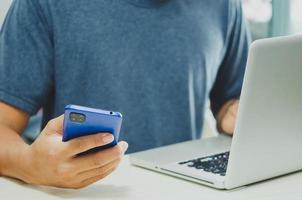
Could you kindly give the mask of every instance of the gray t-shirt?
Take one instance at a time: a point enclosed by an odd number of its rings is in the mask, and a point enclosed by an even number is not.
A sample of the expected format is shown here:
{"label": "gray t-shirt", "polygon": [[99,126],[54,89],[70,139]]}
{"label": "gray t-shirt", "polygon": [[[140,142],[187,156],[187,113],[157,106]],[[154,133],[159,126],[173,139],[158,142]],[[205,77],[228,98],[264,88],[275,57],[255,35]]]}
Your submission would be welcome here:
{"label": "gray t-shirt", "polygon": [[206,99],[210,97],[213,112],[217,113],[223,103],[232,98],[239,98],[247,56],[249,40],[239,0],[88,0],[15,0],[2,27],[0,38],[0,100],[32,114],[43,108],[43,127],[48,120],[62,114],[67,103],[123,112],[124,119],[120,136],[130,144],[128,153],[192,139],[199,138],[203,124],[203,118]]}

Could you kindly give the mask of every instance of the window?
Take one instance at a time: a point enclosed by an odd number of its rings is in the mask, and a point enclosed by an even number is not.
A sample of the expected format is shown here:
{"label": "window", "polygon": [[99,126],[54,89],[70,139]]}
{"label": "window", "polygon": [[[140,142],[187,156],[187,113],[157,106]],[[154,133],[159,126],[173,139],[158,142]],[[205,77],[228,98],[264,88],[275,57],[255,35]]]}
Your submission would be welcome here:
{"label": "window", "polygon": [[272,1],[270,0],[242,0],[242,3],[243,11],[249,23],[249,24],[252,34],[253,39],[257,39],[266,37],[269,35],[270,29],[270,25],[272,18]]}
{"label": "window", "polygon": [[290,31],[291,33],[295,33],[302,32],[302,11],[301,13],[302,7],[302,1],[300,0],[290,0],[291,3],[290,8]]}
{"label": "window", "polygon": [[302,5],[302,0],[242,0],[242,4],[244,13],[249,23],[252,33],[253,39],[257,39],[267,37],[287,35],[295,33],[302,32],[302,11],[301,13]]}
{"label": "window", "polygon": [[10,3],[11,5],[12,0],[1,0],[0,3],[0,29],[1,27],[3,22],[8,9],[9,9]]}

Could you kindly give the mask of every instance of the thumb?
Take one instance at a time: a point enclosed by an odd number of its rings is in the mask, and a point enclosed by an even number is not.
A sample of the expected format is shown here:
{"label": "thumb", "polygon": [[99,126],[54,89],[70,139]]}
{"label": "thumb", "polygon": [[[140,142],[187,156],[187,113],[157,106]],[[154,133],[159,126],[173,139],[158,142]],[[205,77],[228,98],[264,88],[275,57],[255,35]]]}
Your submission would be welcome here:
{"label": "thumb", "polygon": [[42,132],[48,134],[57,134],[55,133],[62,135],[63,133],[63,127],[64,119],[64,115],[62,115],[49,121]]}

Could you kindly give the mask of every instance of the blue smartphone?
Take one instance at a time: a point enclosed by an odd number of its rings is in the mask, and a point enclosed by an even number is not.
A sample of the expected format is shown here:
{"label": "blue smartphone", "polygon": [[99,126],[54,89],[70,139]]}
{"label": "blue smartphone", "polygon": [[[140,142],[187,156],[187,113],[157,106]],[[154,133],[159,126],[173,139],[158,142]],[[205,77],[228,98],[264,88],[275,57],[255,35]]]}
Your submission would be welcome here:
{"label": "blue smartphone", "polygon": [[64,118],[63,137],[63,142],[65,142],[78,137],[90,135],[103,132],[110,133],[114,136],[114,140],[112,143],[102,146],[91,149],[78,155],[82,155],[98,151],[112,147],[116,145],[118,141],[120,131],[122,122],[122,117],[121,113],[117,112],[103,110],[91,108],[75,105],[67,105],[65,108]]}

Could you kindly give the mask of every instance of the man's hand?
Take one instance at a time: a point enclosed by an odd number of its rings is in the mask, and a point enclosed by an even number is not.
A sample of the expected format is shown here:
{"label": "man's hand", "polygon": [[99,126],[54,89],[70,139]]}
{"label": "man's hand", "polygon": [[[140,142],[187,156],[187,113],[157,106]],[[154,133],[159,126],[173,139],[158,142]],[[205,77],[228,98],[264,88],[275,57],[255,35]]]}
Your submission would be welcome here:
{"label": "man's hand", "polygon": [[239,102],[238,100],[231,100],[226,103],[223,106],[220,110],[216,118],[217,118],[217,126],[219,131],[225,133],[229,135],[233,135],[234,130],[237,117]]}
{"label": "man's hand", "polygon": [[115,147],[91,154],[76,157],[76,155],[92,148],[110,143],[113,141],[113,136],[110,134],[101,133],[93,135],[80,137],[66,142],[62,142],[63,122],[63,115],[50,121],[35,142],[27,148],[23,155],[24,169],[22,180],[28,183],[36,185],[43,185],[67,188],[82,188],[91,184],[105,177],[115,170],[121,161],[122,157],[128,146],[126,142],[121,142],[117,145]]}

